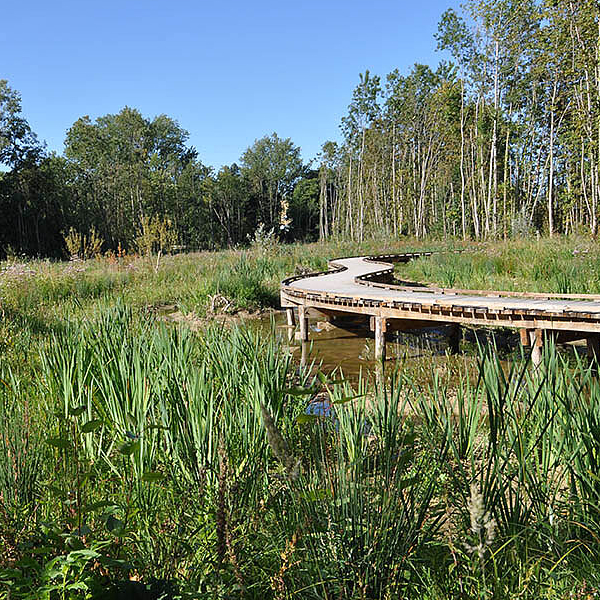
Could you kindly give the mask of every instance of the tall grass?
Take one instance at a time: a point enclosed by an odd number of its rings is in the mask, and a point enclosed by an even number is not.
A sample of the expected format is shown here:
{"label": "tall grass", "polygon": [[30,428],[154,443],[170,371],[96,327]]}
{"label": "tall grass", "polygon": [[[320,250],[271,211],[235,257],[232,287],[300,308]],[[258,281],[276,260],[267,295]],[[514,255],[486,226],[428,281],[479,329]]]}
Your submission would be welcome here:
{"label": "tall grass", "polygon": [[[450,452],[447,470],[450,532],[464,532],[467,542],[462,545],[457,566],[465,570],[460,576],[473,595],[502,597],[523,592],[522,574],[529,571],[528,593],[541,595],[566,583],[572,575],[564,565],[576,564],[597,587],[596,566],[600,558],[597,533],[600,522],[596,456],[600,447],[596,416],[600,410],[600,389],[591,367],[579,360],[572,369],[552,346],[547,346],[543,368],[531,371],[526,363],[512,365],[507,374],[493,352],[482,352],[477,382],[466,380],[452,400],[435,383],[432,392],[433,406],[425,396],[417,395],[415,409],[424,416],[423,424],[429,438],[447,444]],[[480,528],[484,517],[492,531],[483,536]],[[473,557],[479,565],[473,572]]]}
{"label": "tall grass", "polygon": [[406,265],[397,265],[397,277],[448,287],[502,291],[544,292],[561,294],[578,293],[600,294],[600,263],[593,245],[582,241],[579,245],[572,240],[557,240],[535,242],[512,242],[504,244],[475,245],[460,254],[440,254],[414,261]]}
{"label": "tall grass", "polygon": [[39,475],[45,455],[39,435],[34,424],[37,414],[30,402],[14,403],[14,391],[21,391],[19,383],[10,372],[0,372],[0,498],[7,518],[24,509],[29,510],[39,490],[40,480]]}
{"label": "tall grass", "polygon": [[[2,565],[0,580],[12,597],[34,597],[39,587],[70,597],[134,577],[187,597],[217,596],[335,598],[559,597],[574,585],[597,587],[600,490],[598,483],[600,388],[588,365],[580,361],[572,367],[549,346],[543,368],[533,371],[519,360],[508,370],[489,352],[481,351],[478,377],[466,377],[453,394],[433,375],[429,390],[415,385],[406,369],[400,369],[385,388],[361,379],[355,387],[297,370],[289,355],[274,340],[243,329],[210,328],[203,336],[135,317],[132,311],[119,305],[92,320],[67,326],[40,349],[40,367],[34,378],[43,420],[37,425],[24,414],[32,387],[23,388],[5,371],[3,378],[3,444],[11,438],[0,463],[0,500],[5,516],[3,538],[11,541],[11,558]],[[303,416],[307,400],[327,396],[334,410],[334,418]],[[26,525],[13,508],[35,506]]]}
{"label": "tall grass", "polygon": [[391,393],[383,389],[367,400],[364,391],[356,397],[348,386],[335,386],[331,391],[331,400],[336,411],[336,424],[315,425],[312,444],[313,458],[298,484],[292,491],[292,501],[299,519],[296,527],[301,531],[306,553],[302,566],[310,571],[310,578],[303,589],[304,593],[327,598],[376,598],[395,597],[408,591],[414,578],[413,570],[427,543],[439,530],[441,515],[434,502],[439,468],[444,458],[445,450],[443,446],[430,454],[421,451],[411,422],[399,409],[406,401],[404,388],[394,379]]}
{"label": "tall grass", "polygon": [[[355,385],[298,367],[284,345],[245,328],[211,326],[199,333],[170,325],[107,294],[103,300],[48,320],[43,308],[38,314],[45,328],[39,336],[23,321],[2,324],[4,350],[0,368],[0,598],[85,598],[134,585],[167,597],[326,598],[587,598],[600,589],[600,386],[591,367],[582,358],[569,359],[547,346],[542,367],[534,371],[523,356],[501,364],[492,349],[479,349],[475,371],[469,360],[452,362],[452,379],[442,377],[437,366],[417,380],[409,361],[400,362],[389,380],[360,379]],[[288,257],[267,258],[255,268],[237,253],[227,259],[231,271],[214,277],[220,291],[253,281],[267,290]],[[20,304],[16,287],[5,294],[5,314],[31,316]],[[331,403],[332,417],[305,415],[306,404],[315,399]],[[188,276],[157,274],[174,287]],[[308,251],[305,264],[322,260]]]}

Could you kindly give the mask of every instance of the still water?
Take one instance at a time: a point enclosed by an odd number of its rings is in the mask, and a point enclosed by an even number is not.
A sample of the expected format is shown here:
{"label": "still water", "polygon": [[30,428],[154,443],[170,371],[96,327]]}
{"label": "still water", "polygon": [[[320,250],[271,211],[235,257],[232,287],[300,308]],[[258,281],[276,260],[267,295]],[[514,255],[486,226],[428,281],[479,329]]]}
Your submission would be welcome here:
{"label": "still water", "polygon": [[[319,319],[309,319],[309,342],[304,344],[290,336],[290,331],[286,322],[285,313],[280,312],[258,319],[249,320],[249,325],[263,331],[267,334],[274,328],[275,334],[284,345],[288,346],[298,362],[315,363],[323,373],[330,373],[341,370],[347,380],[355,381],[360,377],[374,372],[380,363],[374,359],[374,339],[365,324],[361,325],[338,327]],[[391,333],[386,336],[386,366],[393,367],[401,361],[423,362],[431,367],[446,362],[449,352],[449,340],[446,327],[439,327],[405,333]],[[511,334],[508,339],[496,336],[495,340],[503,352],[510,351],[518,337]],[[472,332],[464,330],[462,348],[472,355],[472,343],[476,341]],[[480,343],[493,343],[493,336],[479,334]]]}

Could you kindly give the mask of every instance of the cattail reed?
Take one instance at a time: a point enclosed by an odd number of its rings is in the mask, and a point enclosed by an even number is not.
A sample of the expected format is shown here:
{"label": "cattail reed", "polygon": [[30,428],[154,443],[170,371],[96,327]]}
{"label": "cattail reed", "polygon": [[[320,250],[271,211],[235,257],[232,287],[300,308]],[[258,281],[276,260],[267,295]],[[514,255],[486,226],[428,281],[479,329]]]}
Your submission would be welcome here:
{"label": "cattail reed", "polygon": [[476,552],[480,560],[483,560],[487,548],[490,547],[495,537],[496,522],[485,509],[483,496],[479,490],[477,484],[473,483],[470,488],[470,497],[467,504],[470,517],[470,530],[476,541],[475,545],[466,545],[470,552],[474,553]]}
{"label": "cattail reed", "polygon": [[219,469],[216,514],[216,535],[217,539],[216,548],[217,557],[220,564],[222,564],[227,553],[227,499],[228,495],[227,491],[228,483],[228,461],[223,439],[220,437],[218,450],[219,464]]}
{"label": "cattail reed", "polygon": [[276,425],[269,411],[265,405],[261,402],[260,406],[264,424],[267,432],[267,438],[270,446],[274,454],[286,469],[287,474],[291,481],[296,481],[299,475],[300,461],[295,459],[292,455],[286,442]]}

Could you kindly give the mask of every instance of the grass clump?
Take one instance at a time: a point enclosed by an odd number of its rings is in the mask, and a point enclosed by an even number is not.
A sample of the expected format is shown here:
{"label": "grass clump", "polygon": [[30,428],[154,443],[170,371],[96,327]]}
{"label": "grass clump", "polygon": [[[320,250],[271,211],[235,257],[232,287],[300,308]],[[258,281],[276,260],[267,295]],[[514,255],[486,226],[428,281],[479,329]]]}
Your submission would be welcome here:
{"label": "grass clump", "polygon": [[250,259],[243,253],[230,269],[220,271],[212,281],[209,288],[209,293],[218,294],[229,301],[233,308],[244,308],[254,310],[262,308],[275,307],[279,299],[278,290],[267,284],[278,273],[274,263],[263,257],[259,257],[254,260]]}

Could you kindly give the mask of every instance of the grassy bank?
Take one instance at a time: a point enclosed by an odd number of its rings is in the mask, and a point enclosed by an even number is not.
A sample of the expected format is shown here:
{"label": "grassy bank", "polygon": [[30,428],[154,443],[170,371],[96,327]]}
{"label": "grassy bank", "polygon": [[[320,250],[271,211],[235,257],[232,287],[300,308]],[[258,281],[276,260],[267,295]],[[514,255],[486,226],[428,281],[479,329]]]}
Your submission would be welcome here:
{"label": "grassy bank", "polygon": [[39,343],[44,343],[49,332],[60,330],[66,321],[85,319],[99,311],[121,304],[132,308],[136,314],[160,312],[165,309],[201,319],[221,312],[234,313],[240,309],[252,312],[277,307],[279,299],[280,280],[291,274],[324,270],[328,259],[339,256],[408,248],[429,247],[427,243],[410,242],[386,246],[380,243],[355,244],[343,243],[256,246],[250,249],[165,256],[159,260],[155,257],[113,257],[71,262],[15,260],[0,262],[0,350],[5,361],[11,357],[18,361]]}
{"label": "grassy bank", "polygon": [[406,265],[396,265],[396,277],[447,287],[501,291],[547,292],[564,294],[573,293],[600,294],[600,257],[595,243],[584,239],[557,238],[552,240],[545,239],[537,242],[513,241],[506,243],[483,244],[467,246],[462,254],[438,254],[426,259],[414,261]]}
{"label": "grassy bank", "polygon": [[[447,370],[430,362],[430,372],[417,374],[408,362],[399,361],[390,386],[381,390],[375,377],[351,384],[298,369],[287,348],[248,329],[205,325],[199,332],[160,321],[157,309],[164,305],[206,316],[216,294],[228,299],[233,309],[261,309],[275,304],[280,279],[297,268],[321,270],[330,256],[386,251],[382,246],[295,246],[164,258],[158,263],[145,259],[97,260],[84,263],[4,263],[1,287],[0,420],[0,599],[87,598],[410,598],[432,600],[455,598],[591,599],[600,591],[600,421],[600,386],[587,365],[574,356],[568,362],[548,347],[543,367],[535,372],[524,360],[500,365],[494,354],[484,351],[475,359],[455,360]],[[332,419],[304,415],[307,402],[326,399],[334,406]],[[408,270],[440,260],[436,258],[401,267]],[[508,246],[484,249],[510,255]],[[552,255],[550,246],[538,255],[542,261]]]}

